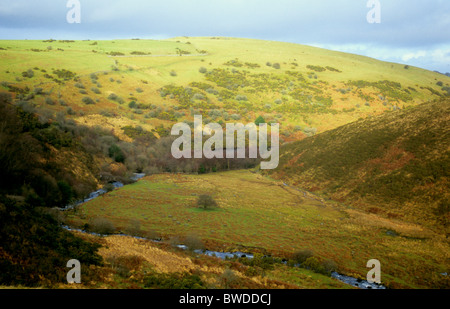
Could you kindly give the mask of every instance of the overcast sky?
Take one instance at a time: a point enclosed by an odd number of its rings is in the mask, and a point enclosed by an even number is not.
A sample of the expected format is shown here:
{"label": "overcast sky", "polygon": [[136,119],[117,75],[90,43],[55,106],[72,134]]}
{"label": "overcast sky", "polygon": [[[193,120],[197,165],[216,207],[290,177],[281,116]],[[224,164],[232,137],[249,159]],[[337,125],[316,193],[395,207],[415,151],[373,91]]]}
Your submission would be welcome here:
{"label": "overcast sky", "polygon": [[81,24],[71,24],[67,22],[67,0],[0,0],[0,39],[107,39],[136,38],[161,39],[179,36],[222,36],[276,40],[311,45],[369,56],[383,60],[403,63],[443,72],[450,72],[450,0],[379,0],[381,8],[381,23],[368,23],[367,15],[371,9],[367,7],[369,0],[166,0],[151,0],[78,0],[81,4]]}

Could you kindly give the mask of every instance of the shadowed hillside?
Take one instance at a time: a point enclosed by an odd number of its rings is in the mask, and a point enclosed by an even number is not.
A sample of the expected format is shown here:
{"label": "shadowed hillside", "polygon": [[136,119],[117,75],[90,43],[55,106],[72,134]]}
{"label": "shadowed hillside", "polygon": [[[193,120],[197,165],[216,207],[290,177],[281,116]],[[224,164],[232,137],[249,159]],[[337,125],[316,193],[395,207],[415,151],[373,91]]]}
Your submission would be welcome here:
{"label": "shadowed hillside", "polygon": [[272,172],[273,177],[285,180],[293,184],[323,195],[332,199],[364,209],[370,212],[424,224],[442,229],[448,234],[449,204],[448,182],[449,170],[449,130],[450,100],[446,99],[423,104],[406,110],[393,112],[347,125],[302,141],[289,144],[282,148],[279,168]]}

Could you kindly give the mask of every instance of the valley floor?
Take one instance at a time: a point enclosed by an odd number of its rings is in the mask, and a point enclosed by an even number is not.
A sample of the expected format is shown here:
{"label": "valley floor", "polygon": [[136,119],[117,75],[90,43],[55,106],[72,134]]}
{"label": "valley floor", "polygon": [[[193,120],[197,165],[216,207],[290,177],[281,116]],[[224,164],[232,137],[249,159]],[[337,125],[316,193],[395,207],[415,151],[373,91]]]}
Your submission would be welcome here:
{"label": "valley floor", "polygon": [[[163,239],[165,245],[185,243],[199,245],[210,250],[231,252],[240,251],[289,259],[296,252],[311,251],[317,261],[326,261],[334,263],[341,273],[365,280],[368,270],[366,265],[369,260],[378,259],[381,263],[383,285],[389,288],[449,288],[448,269],[449,242],[444,237],[417,225],[365,213],[330,200],[324,200],[310,193],[268,178],[248,170],[198,175],[164,174],[149,176],[135,183],[116,190],[82,205],[76,210],[68,213],[68,222],[73,226],[83,227],[94,218],[102,218],[113,223],[118,231],[129,231],[134,226],[141,233]],[[299,287],[319,288],[342,287],[337,280],[304,269],[278,265],[262,277],[260,273],[255,275],[265,279],[272,279]],[[139,255],[158,270],[158,261],[166,258],[151,258],[152,254],[143,253],[148,245],[138,246],[139,240],[125,240],[119,236],[100,240],[108,243],[107,248],[118,256]],[[168,258],[176,264],[163,271],[177,272],[180,267],[185,270],[192,269],[192,257],[174,257]],[[196,203],[198,195],[211,195],[219,205],[211,210],[200,209]],[[310,283],[307,276],[318,277]],[[216,261],[209,266],[217,268]],[[305,277],[305,271],[312,273]],[[253,277],[247,273],[248,279]]]}

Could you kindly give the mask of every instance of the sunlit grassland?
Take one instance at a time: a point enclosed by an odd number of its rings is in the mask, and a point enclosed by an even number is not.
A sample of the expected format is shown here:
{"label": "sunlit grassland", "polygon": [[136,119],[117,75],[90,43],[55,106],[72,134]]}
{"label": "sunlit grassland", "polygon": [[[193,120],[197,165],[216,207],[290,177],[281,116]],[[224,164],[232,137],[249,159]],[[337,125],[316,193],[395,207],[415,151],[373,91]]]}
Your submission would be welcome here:
{"label": "sunlit grassland", "polygon": [[[373,215],[367,215],[330,201],[322,201],[312,195],[286,186],[248,171],[239,171],[204,175],[157,175],[148,177],[136,183],[108,194],[83,205],[80,213],[84,223],[93,217],[104,217],[109,219],[120,229],[125,229],[131,220],[139,220],[142,230],[155,231],[167,239],[195,234],[211,249],[226,250],[247,250],[259,252],[270,252],[277,255],[286,256],[298,250],[309,249],[322,258],[334,260],[343,272],[364,278],[367,271],[366,264],[368,260],[376,258],[383,264],[383,281],[393,287],[425,287],[445,283],[445,278],[439,274],[448,268],[448,243],[443,238],[415,225],[393,220],[386,220]],[[204,211],[195,206],[199,194],[211,194],[219,205],[218,209]],[[396,231],[393,236],[387,231]]]}
{"label": "sunlit grassland", "polygon": [[[282,131],[288,133],[282,138],[295,140],[298,136],[293,131],[295,127],[310,127],[322,132],[359,119],[382,113],[395,107],[404,108],[432,99],[433,95],[427,87],[435,91],[442,93],[436,82],[441,80],[445,86],[450,82],[450,78],[440,74],[413,67],[406,69],[404,65],[385,62],[366,57],[290,43],[237,38],[189,37],[179,37],[165,40],[59,41],[0,41],[0,81],[23,87],[27,85],[32,92],[37,86],[55,100],[58,95],[77,113],[88,115],[99,114],[105,111],[119,113],[127,125],[147,125],[152,128],[161,124],[169,127],[174,121],[146,117],[148,110],[138,115],[126,105],[133,100],[140,104],[157,106],[173,112],[175,108],[184,115],[176,121],[193,121],[189,108],[179,106],[181,102],[170,96],[162,98],[159,91],[165,86],[170,85],[193,88],[190,83],[197,82],[210,84],[212,89],[220,91],[225,89],[208,80],[205,74],[198,71],[204,67],[208,73],[217,70],[246,72],[244,80],[253,82],[260,87],[256,90],[255,85],[233,89],[232,97],[224,100],[218,95],[203,92],[207,99],[188,103],[199,112],[205,114],[211,109],[219,109],[230,114],[240,114],[243,122],[253,122],[259,115],[263,115],[266,121],[278,121],[282,126]],[[394,81],[401,84],[400,94],[406,90],[411,92],[412,100],[405,102],[393,98],[379,99],[380,90],[369,86],[359,89],[348,82],[360,80],[367,82]],[[77,74],[77,79],[58,84],[44,76],[45,72],[52,75],[54,69],[65,69]],[[33,103],[41,107],[50,108],[59,112],[66,112],[66,107],[45,105],[43,96],[37,96]],[[267,80],[273,78],[288,79],[292,82],[275,89]],[[91,74],[96,74],[101,87],[98,94],[91,91]],[[107,99],[112,92],[125,100],[122,105]],[[73,85],[77,82],[85,84],[87,94],[80,94],[78,89]],[[329,67],[339,71],[326,70],[319,72],[311,70],[309,66]],[[22,78],[22,72],[34,69],[34,78]],[[81,101],[87,95],[97,103],[88,106]],[[321,99],[329,100],[331,105],[317,109]],[[286,75],[288,71],[301,75],[306,80],[299,82],[298,77]],[[248,96],[248,101],[240,102],[234,98],[239,95]],[[244,66],[238,67],[227,65],[231,61],[237,61]],[[115,131],[121,131],[120,125],[115,125]],[[267,63],[280,65],[280,70]],[[291,91],[301,95],[295,99]],[[202,92],[194,87],[193,93]],[[110,53],[120,53],[117,57]],[[184,52],[183,56],[179,56],[180,51]],[[259,75],[264,80],[257,80]],[[3,91],[8,88],[0,86]]]}

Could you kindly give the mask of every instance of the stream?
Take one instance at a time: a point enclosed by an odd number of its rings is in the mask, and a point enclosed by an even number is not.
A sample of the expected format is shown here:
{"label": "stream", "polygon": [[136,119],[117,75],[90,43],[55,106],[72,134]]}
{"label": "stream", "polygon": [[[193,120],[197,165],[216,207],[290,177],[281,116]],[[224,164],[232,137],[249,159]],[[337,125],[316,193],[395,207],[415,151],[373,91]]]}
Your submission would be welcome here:
{"label": "stream", "polygon": [[[386,289],[386,287],[380,284],[370,282],[343,275],[336,272],[332,272],[331,277],[350,285],[362,289]],[[219,258],[223,260],[233,258],[241,258],[245,257],[250,259],[254,258],[254,255],[242,252],[222,252],[206,250],[195,250],[194,252],[198,254],[202,254]],[[64,211],[72,209],[80,205],[96,198],[108,192],[102,188],[89,194],[89,196],[82,200],[78,201],[63,208],[58,209]],[[64,225],[61,227],[69,231],[75,231],[96,236],[106,237],[111,235],[103,235],[79,229],[75,229]],[[156,240],[135,236],[123,234],[114,234],[114,236],[118,236],[131,237],[137,239],[155,242],[160,242],[160,240]],[[137,181],[146,175],[142,173],[135,173],[131,180]],[[112,183],[115,189],[123,187],[124,183],[119,182]],[[181,244],[176,247],[185,250],[189,248],[185,245]]]}

